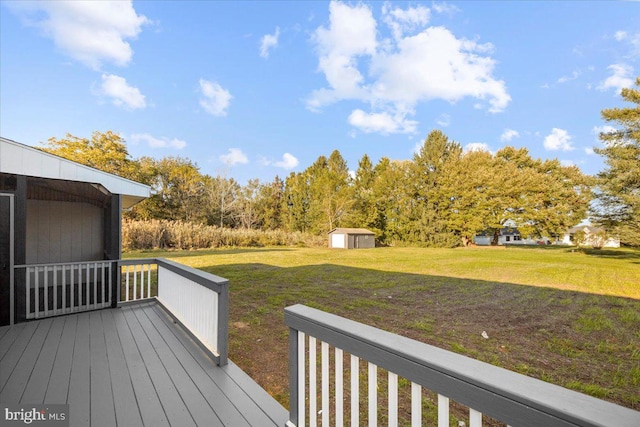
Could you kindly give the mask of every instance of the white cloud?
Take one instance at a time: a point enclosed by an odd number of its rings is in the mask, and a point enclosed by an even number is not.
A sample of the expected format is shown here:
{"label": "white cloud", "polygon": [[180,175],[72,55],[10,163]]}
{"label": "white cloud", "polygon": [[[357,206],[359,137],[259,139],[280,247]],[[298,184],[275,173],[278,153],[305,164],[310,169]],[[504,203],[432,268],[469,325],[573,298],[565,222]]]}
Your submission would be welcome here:
{"label": "white cloud", "polygon": [[385,3],[383,6],[382,11],[384,22],[388,25],[395,39],[400,39],[406,32],[413,31],[417,28],[424,27],[430,21],[430,9],[424,6],[410,7],[406,9],[397,8],[391,9],[389,3]]}
{"label": "white cloud", "polygon": [[565,167],[575,166],[575,162],[571,160],[560,160],[561,165]]}
{"label": "white cloud", "polygon": [[617,130],[615,127],[608,125],[603,125],[601,126],[594,126],[592,130],[592,132],[598,136],[602,133],[611,133],[616,131]]}
{"label": "white cloud", "polygon": [[451,123],[451,119],[450,115],[444,113],[440,115],[436,121],[437,124],[443,127],[448,127]]}
{"label": "white cloud", "polygon": [[[511,100],[504,82],[493,77],[495,61],[485,54],[494,48],[490,43],[481,44],[476,41],[456,37],[445,27],[425,27],[429,19],[429,9],[422,7],[400,9],[384,4],[382,20],[390,26],[395,38],[378,41],[376,21],[369,7],[363,4],[351,5],[333,1],[330,5],[330,21],[327,27],[322,26],[316,29],[312,39],[315,45],[319,63],[318,68],[326,77],[327,87],[313,91],[307,99],[307,107],[314,112],[341,100],[356,100],[370,105],[378,119],[392,117],[408,122],[407,117],[413,116],[418,103],[440,98],[453,104],[467,96],[483,101],[490,112],[503,111]],[[381,132],[389,133],[407,131],[405,126],[387,126],[379,126]],[[408,35],[407,30],[417,34]]]}
{"label": "white cloud", "polygon": [[282,157],[282,160],[277,162],[273,163],[274,166],[285,169],[289,170],[294,168],[299,165],[299,161],[296,157],[289,153],[284,153]]}
{"label": "white cloud", "polygon": [[136,14],[131,1],[38,1],[36,2],[7,2],[6,5],[25,18],[26,23],[40,28],[46,36],[50,37],[58,48],[65,54],[93,69],[99,70],[104,62],[126,67],[131,60],[133,51],[127,40],[136,38],[144,25],[151,23],[145,16]]}
{"label": "white cloud", "polygon": [[622,64],[613,64],[606,68],[613,73],[596,88],[601,91],[605,91],[609,89],[614,88],[617,94],[619,94],[623,88],[627,88],[632,86],[634,82],[632,78],[634,70],[630,65],[621,63]]}
{"label": "white cloud", "polygon": [[626,31],[618,31],[614,34],[614,37],[617,41],[621,41],[626,39],[628,35]]}
{"label": "white cloud", "polygon": [[329,28],[319,27],[313,35],[319,59],[319,70],[323,72],[331,89],[321,89],[313,92],[307,103],[308,108],[315,110],[342,99],[361,99],[367,97],[366,91],[359,86],[364,79],[357,67],[356,56],[375,54],[377,46],[376,33],[376,22],[368,6],[362,4],[352,7],[339,2],[330,2],[330,23]]}
{"label": "white cloud", "polygon": [[217,83],[208,81],[204,79],[200,79],[199,83],[201,94],[200,105],[206,112],[215,116],[226,116],[231,100],[233,97],[228,90],[224,89]]}
{"label": "white cloud", "polygon": [[280,33],[280,28],[276,27],[274,34],[267,34],[262,37],[260,44],[260,56],[266,59],[269,57],[270,49],[274,48],[278,46],[278,41]]}
{"label": "white cloud", "polygon": [[366,133],[378,132],[383,134],[398,133],[412,133],[416,131],[417,122],[412,120],[408,120],[404,114],[400,114],[392,115],[387,112],[377,113],[367,113],[362,110],[357,109],[352,112],[348,118],[348,123]]}
{"label": "white cloud", "polygon": [[110,74],[103,74],[99,94],[109,97],[114,105],[133,110],[136,109],[142,109],[146,107],[146,99],[139,89],[128,84],[125,78]]}
{"label": "white cloud", "polygon": [[463,152],[468,153],[466,152],[471,152],[482,151],[491,152],[490,148],[488,144],[484,143],[474,142],[476,143],[470,143],[466,144],[463,148]]}
{"label": "white cloud", "polygon": [[503,132],[500,137],[500,141],[503,142],[509,142],[515,138],[521,137],[518,131],[511,129],[506,128]]}
{"label": "white cloud", "polygon": [[249,161],[247,157],[240,149],[236,148],[229,148],[227,155],[220,155],[219,158],[222,162],[229,166],[232,166],[236,164],[247,164]]}
{"label": "white cloud", "polygon": [[572,145],[572,137],[566,130],[557,128],[553,128],[550,134],[545,137],[543,144],[545,149],[552,151],[562,150],[563,151],[569,151],[575,149]]}
{"label": "white cloud", "polygon": [[457,12],[460,12],[460,9],[456,6],[452,4],[442,3],[435,3],[435,1],[432,5],[433,10],[437,12],[438,13],[446,13],[450,15]]}
{"label": "white cloud", "polygon": [[595,153],[593,148],[587,147],[588,148],[584,148],[585,154],[590,155],[594,155]]}
{"label": "white cloud", "polygon": [[146,133],[140,134],[131,134],[131,140],[136,143],[144,142],[151,148],[168,148],[183,149],[188,144],[184,141],[176,138],[169,138],[165,137],[157,138],[151,135]]}
{"label": "white cloud", "polygon": [[569,81],[575,80],[583,73],[579,70],[574,70],[571,75],[567,76],[563,76],[558,79],[556,82],[560,84],[565,83]]}

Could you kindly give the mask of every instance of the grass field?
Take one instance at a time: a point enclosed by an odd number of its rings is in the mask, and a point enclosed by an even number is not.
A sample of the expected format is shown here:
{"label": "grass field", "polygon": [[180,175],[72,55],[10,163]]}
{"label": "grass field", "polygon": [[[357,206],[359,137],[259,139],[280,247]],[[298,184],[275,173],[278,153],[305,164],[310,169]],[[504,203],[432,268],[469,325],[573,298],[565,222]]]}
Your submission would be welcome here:
{"label": "grass field", "polygon": [[[288,332],[283,323],[283,308],[289,305],[302,303],[540,379],[640,410],[640,251],[627,249],[605,250],[579,250],[556,247],[510,248],[455,249],[381,248],[354,251],[296,248],[233,249],[186,252],[139,252],[126,254],[130,257],[160,256],[165,257],[230,279],[230,358],[282,403],[288,407]],[[489,339],[481,337],[484,330]]]}

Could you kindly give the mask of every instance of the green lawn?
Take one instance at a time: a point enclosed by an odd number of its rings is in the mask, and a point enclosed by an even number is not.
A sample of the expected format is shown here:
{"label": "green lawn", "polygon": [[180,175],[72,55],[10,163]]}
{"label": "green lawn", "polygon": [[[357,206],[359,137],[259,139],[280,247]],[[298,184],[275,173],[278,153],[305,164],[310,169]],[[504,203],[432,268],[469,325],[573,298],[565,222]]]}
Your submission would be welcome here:
{"label": "green lawn", "polygon": [[[287,356],[288,332],[283,323],[283,308],[291,304],[302,303],[582,392],[640,410],[640,251],[626,249],[581,251],[557,247],[456,249],[380,248],[354,251],[296,248],[233,249],[186,252],[141,252],[126,254],[130,257],[156,256],[169,258],[230,279],[230,357],[283,404],[288,405]],[[485,330],[489,339],[481,337]]]}

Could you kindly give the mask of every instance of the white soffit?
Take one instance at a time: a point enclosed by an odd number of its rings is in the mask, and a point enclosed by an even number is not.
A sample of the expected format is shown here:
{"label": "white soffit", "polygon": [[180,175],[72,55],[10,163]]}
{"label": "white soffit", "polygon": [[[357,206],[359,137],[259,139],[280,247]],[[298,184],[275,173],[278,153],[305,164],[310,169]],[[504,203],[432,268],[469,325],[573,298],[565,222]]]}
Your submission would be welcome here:
{"label": "white soffit", "polygon": [[36,149],[32,147],[4,138],[0,137],[0,172],[5,173],[35,177],[99,184],[106,188],[110,193],[122,195],[123,208],[128,208],[150,196],[150,187],[146,185],[92,168]]}

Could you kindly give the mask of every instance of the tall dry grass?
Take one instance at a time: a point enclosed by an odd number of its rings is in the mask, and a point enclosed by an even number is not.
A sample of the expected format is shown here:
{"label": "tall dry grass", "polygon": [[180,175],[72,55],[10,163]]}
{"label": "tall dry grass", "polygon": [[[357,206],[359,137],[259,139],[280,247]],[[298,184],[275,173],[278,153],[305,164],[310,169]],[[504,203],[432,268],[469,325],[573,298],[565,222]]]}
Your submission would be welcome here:
{"label": "tall dry grass", "polygon": [[297,232],[287,232],[280,230],[274,230],[232,229],[187,222],[163,220],[151,220],[145,221],[123,220],[122,229],[123,250],[163,249],[197,249],[227,247],[299,246],[304,247],[322,247],[327,245],[326,238],[305,233]]}

